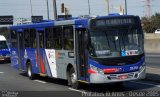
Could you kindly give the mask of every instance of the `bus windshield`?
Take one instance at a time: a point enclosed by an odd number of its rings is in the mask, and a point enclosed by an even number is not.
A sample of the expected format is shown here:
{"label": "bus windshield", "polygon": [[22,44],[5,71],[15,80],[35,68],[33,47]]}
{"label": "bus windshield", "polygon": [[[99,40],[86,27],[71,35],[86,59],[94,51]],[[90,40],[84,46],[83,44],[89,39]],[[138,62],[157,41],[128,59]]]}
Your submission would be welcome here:
{"label": "bus windshield", "polygon": [[143,35],[142,30],[136,29],[137,28],[134,28],[130,29],[123,29],[99,30],[92,30],[91,29],[90,34],[89,52],[92,57],[103,58],[116,57],[129,56],[134,55],[138,55],[143,54]]}
{"label": "bus windshield", "polygon": [[0,49],[8,49],[8,47],[6,41],[0,41]]}

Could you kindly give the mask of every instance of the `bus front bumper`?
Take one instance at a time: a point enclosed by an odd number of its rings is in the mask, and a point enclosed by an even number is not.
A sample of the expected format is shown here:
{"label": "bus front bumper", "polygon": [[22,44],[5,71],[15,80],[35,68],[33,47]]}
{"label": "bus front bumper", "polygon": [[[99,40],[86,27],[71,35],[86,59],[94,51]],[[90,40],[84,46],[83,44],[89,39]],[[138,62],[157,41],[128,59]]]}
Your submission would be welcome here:
{"label": "bus front bumper", "polygon": [[10,61],[10,57],[8,57],[0,56],[0,62],[3,61]]}
{"label": "bus front bumper", "polygon": [[92,74],[90,76],[90,83],[96,83],[94,84],[98,83],[96,84],[100,83],[98,84],[103,83],[109,83],[120,82],[134,80],[144,79],[146,76],[146,66],[144,66],[141,70],[134,72],[127,73],[117,74],[98,74],[100,73]]}

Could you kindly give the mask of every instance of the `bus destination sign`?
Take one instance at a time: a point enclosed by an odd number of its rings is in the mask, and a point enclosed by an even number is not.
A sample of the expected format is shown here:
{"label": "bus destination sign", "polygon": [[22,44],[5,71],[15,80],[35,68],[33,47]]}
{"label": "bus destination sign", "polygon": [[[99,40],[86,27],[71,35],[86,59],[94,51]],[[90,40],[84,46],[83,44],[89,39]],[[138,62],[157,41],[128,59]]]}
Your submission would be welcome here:
{"label": "bus destination sign", "polygon": [[126,24],[124,25],[129,24],[135,24],[135,20],[132,18],[112,18],[110,19],[103,19],[95,20],[92,24],[92,25],[97,26],[106,26],[113,25],[111,26],[116,25],[122,25]]}

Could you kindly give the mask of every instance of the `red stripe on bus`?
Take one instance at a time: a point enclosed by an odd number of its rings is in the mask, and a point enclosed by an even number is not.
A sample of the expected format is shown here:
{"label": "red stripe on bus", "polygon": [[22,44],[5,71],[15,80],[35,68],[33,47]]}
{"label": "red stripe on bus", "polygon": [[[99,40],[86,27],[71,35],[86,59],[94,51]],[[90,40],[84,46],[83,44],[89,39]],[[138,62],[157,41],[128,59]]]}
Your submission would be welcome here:
{"label": "red stripe on bus", "polygon": [[38,52],[38,49],[36,52],[36,62],[38,65],[38,59],[39,57],[37,56],[40,56],[40,64],[37,66],[40,66],[40,70],[39,73],[45,74],[45,68],[42,58]]}
{"label": "red stripe on bus", "polygon": [[103,72],[106,73],[113,73],[117,72],[117,68],[106,68],[108,69],[103,69]]}
{"label": "red stripe on bus", "polygon": [[90,69],[88,69],[88,73],[91,74],[97,73],[93,70],[91,69]]}
{"label": "red stripe on bus", "polygon": [[43,74],[45,74],[45,67],[41,56],[40,55],[40,60],[41,72]]}

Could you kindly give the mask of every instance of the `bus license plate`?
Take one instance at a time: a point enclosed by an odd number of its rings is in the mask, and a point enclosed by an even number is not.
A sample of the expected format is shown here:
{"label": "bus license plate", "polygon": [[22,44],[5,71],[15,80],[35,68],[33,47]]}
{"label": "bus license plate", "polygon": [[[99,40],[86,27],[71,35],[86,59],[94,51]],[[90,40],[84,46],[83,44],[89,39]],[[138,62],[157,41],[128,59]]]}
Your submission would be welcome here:
{"label": "bus license plate", "polygon": [[119,81],[120,80],[123,79],[127,79],[128,77],[128,75],[122,75],[118,76]]}

